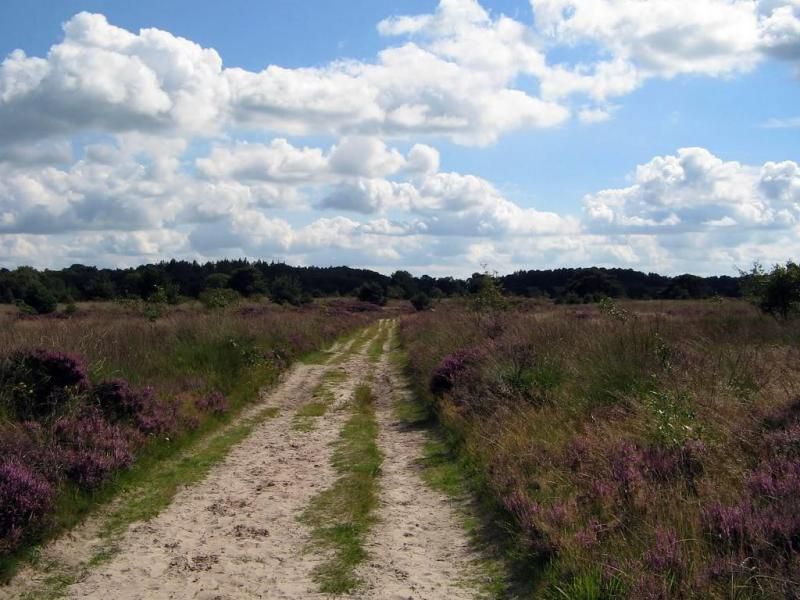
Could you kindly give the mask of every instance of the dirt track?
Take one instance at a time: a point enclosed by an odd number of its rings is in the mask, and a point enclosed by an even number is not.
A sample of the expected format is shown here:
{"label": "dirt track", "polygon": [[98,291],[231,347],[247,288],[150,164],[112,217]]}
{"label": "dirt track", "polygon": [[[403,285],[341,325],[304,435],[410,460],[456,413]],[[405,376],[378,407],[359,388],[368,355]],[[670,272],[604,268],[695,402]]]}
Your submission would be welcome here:
{"label": "dirt track", "polygon": [[[389,363],[387,351],[394,333],[394,323],[384,320],[379,327],[390,332],[381,359],[375,363],[368,358],[369,341],[351,352],[348,345],[335,348],[325,365],[297,364],[277,387],[248,412],[252,414],[271,406],[281,409],[277,417],[265,420],[199,483],[180,491],[169,506],[152,520],[132,524],[119,541],[114,556],[96,567],[82,570],[79,580],[65,590],[67,598],[121,599],[176,598],[321,598],[312,579],[312,569],[326,557],[309,549],[309,531],[297,519],[314,495],[331,485],[336,476],[331,464],[332,446],[348,416],[347,405],[357,384],[370,378],[377,399],[376,411],[380,429],[378,443],[384,456],[378,517],[367,544],[370,557],[357,572],[366,583],[352,597],[383,599],[455,599],[476,597],[464,582],[470,579],[473,558],[456,509],[447,498],[424,485],[415,462],[421,454],[425,433],[406,429],[392,417],[392,402],[405,390],[401,375]],[[324,380],[330,407],[309,432],[294,427],[296,410],[311,400],[313,393]],[[51,555],[85,555],[92,533],[77,531],[52,545]],[[23,589],[16,581],[0,595]]]}

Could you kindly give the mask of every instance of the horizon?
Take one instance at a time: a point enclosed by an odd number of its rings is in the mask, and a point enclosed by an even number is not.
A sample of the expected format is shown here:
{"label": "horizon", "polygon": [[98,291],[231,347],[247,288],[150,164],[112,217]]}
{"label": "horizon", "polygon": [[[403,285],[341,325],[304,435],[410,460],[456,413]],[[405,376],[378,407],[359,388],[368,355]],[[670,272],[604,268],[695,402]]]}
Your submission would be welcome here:
{"label": "horizon", "polygon": [[650,0],[646,11],[638,0],[493,0],[386,0],[340,4],[315,0],[289,4],[235,1],[225,11],[210,1],[141,2],[134,6],[95,0],[70,0],[54,5],[44,0],[7,0],[0,13],[0,266],[60,269],[73,264],[122,269],[172,259],[205,262],[236,255],[300,266],[348,266],[388,274],[401,269],[416,275],[466,277],[487,268],[507,275],[520,270],[604,267],[672,275],[731,276],[757,262],[770,265],[800,256],[800,2],[796,0]]}
{"label": "horizon", "polygon": [[[319,265],[301,265],[267,259],[242,257],[238,258],[223,257],[217,259],[202,261],[195,261],[201,266],[223,262],[243,262],[249,264],[263,263],[283,265],[293,269],[305,268],[310,269],[341,269],[366,270],[388,278],[398,271],[406,271],[416,278],[427,276],[438,278],[452,277],[457,280],[468,280],[472,275],[488,273],[497,278],[503,278],[519,272],[534,272],[564,270],[583,270],[602,269],[609,270],[620,269],[669,278],[674,278],[686,275],[704,278],[715,278],[726,277],[737,278],[742,276],[742,270],[733,275],[722,273],[714,273],[706,275],[700,275],[690,272],[667,274],[654,271],[644,271],[627,267],[608,267],[596,265],[580,266],[560,266],[536,268],[527,268],[521,267],[512,271],[501,272],[490,269],[483,270],[479,269],[467,275],[460,276],[451,274],[435,275],[423,272],[416,272],[405,269],[396,269],[390,272],[382,271],[365,267],[360,267],[343,264]],[[16,267],[9,268],[0,264],[0,270],[5,269],[12,271],[17,268],[31,268],[37,271],[59,271],[78,266],[103,270],[133,270],[150,266],[155,266],[173,261],[182,261],[193,262],[189,259],[166,258],[155,262],[147,262],[121,267],[114,267],[77,263],[53,269],[31,265],[20,265]]]}

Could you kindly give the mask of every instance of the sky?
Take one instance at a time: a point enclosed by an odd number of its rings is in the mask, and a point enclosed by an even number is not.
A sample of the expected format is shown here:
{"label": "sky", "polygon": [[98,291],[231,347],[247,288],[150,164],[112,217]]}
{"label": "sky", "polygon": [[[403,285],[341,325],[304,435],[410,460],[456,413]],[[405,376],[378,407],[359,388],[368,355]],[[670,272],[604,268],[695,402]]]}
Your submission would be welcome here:
{"label": "sky", "polygon": [[800,0],[272,0],[268,1],[154,0],[2,0],[0,18],[0,267],[29,266],[56,268],[76,263],[123,267],[173,258],[196,260],[248,257],[306,265],[340,265],[458,276],[487,268],[494,271],[598,265],[664,273],[733,274],[757,262],[770,264],[800,257]]}

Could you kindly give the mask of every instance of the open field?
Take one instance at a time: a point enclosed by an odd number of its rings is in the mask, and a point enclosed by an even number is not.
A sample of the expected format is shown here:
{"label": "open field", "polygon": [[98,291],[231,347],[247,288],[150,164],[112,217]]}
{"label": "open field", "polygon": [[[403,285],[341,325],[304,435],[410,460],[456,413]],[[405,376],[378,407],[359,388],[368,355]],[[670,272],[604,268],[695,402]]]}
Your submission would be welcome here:
{"label": "open field", "polygon": [[[605,301],[596,305],[561,305],[521,299],[496,304],[466,300],[443,300],[431,310],[403,314],[401,305],[371,310],[339,300],[296,309],[254,304],[211,314],[190,306],[176,307],[152,322],[117,305],[82,306],[79,318],[4,317],[4,465],[28,469],[28,482],[48,485],[48,503],[36,505],[35,486],[27,489],[29,527],[6,537],[2,597],[139,598],[323,598],[759,598],[796,597],[800,543],[798,456],[800,415],[800,323],[769,318],[744,301]],[[54,412],[18,416],[20,388],[29,402],[43,392],[8,366],[22,355],[30,367],[84,372],[86,381],[50,396]],[[109,413],[109,395],[117,404],[140,398],[128,414]],[[123,378],[127,387],[102,387]]]}
{"label": "open field", "polygon": [[477,312],[456,304],[401,320],[401,338],[409,358],[408,370],[416,389],[440,419],[451,450],[474,489],[485,501],[486,511],[502,534],[522,595],[549,598],[759,598],[798,597],[800,555],[800,461],[800,324],[779,322],[740,301],[626,303],[566,307],[523,302],[508,311]]}

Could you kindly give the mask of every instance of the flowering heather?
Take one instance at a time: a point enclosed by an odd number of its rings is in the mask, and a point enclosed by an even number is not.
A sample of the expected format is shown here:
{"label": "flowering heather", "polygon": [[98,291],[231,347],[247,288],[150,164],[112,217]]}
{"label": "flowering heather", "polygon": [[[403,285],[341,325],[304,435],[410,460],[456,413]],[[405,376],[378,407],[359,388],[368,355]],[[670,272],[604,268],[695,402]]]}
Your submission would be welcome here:
{"label": "flowering heather", "polygon": [[24,464],[15,460],[4,459],[0,464],[0,553],[13,548],[20,540],[27,529],[38,524],[41,519],[51,510],[54,498],[53,490],[47,480]]}
{"label": "flowering heather", "polygon": [[92,390],[92,396],[104,415],[114,420],[129,419],[140,413],[149,396],[148,392],[141,393],[133,390],[127,381],[118,378],[97,384]]}
{"label": "flowering heather", "polygon": [[94,489],[115,471],[129,467],[133,461],[133,454],[131,444],[124,432],[119,426],[110,424],[97,411],[90,411],[80,417],[64,417],[55,422],[54,429],[54,436],[61,450],[60,460],[67,478],[85,489]]}
{"label": "flowering heather", "polygon": [[431,377],[430,382],[430,390],[432,394],[439,395],[451,391],[460,377],[479,365],[483,354],[479,349],[475,348],[464,349],[459,350],[445,357]]}
{"label": "flowering heather", "polygon": [[[796,597],[800,584],[800,399],[800,322],[777,323],[744,304],[619,302],[632,317],[623,321],[587,305],[581,309],[589,318],[571,318],[571,309],[535,302],[482,320],[452,301],[445,310],[412,315],[401,320],[400,334],[409,358],[407,368],[419,397],[431,405],[463,463],[480,471],[474,484],[508,514],[509,547],[512,554],[525,547],[534,565],[541,549],[530,542],[531,532],[541,532],[552,550],[547,566],[532,576],[532,597],[723,598],[740,589],[740,597]],[[614,563],[615,593],[609,596],[597,569]],[[526,391],[535,393],[547,384],[546,402],[531,402]]]}
{"label": "flowering heather", "polygon": [[229,406],[227,400],[222,392],[216,390],[196,400],[195,404],[199,410],[210,413],[220,415],[225,413],[229,410]]}
{"label": "flowering heather", "polygon": [[0,430],[0,456],[6,459],[12,459],[25,464],[32,468],[52,482],[57,482],[62,476],[58,462],[59,448],[52,441],[49,428],[35,421],[28,421],[20,423],[7,423]]}

